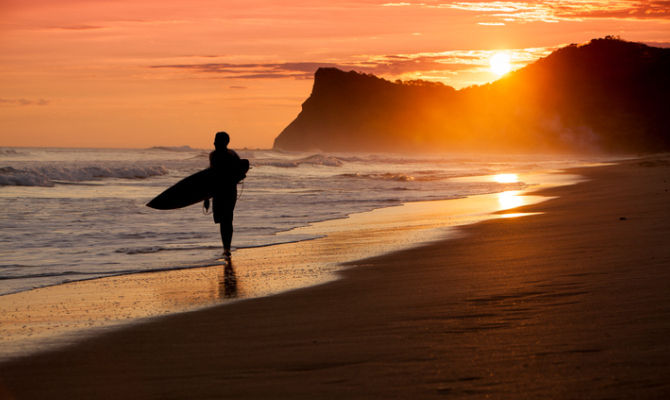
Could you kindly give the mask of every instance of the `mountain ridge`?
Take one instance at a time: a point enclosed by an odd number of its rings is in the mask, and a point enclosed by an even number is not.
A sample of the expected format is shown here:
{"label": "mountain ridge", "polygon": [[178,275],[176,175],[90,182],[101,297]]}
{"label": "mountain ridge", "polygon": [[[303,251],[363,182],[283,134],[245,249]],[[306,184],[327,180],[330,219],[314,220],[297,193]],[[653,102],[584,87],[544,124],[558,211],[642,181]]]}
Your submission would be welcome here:
{"label": "mountain ridge", "polygon": [[606,36],[583,45],[573,44],[562,48],[492,83],[457,90],[444,84],[425,81],[393,82],[372,75],[332,68],[321,68],[316,71],[311,95],[303,104],[301,113],[275,138],[274,149],[290,150],[357,151],[547,151],[628,153],[670,151],[670,125],[666,110],[670,101],[670,49],[659,48]]}

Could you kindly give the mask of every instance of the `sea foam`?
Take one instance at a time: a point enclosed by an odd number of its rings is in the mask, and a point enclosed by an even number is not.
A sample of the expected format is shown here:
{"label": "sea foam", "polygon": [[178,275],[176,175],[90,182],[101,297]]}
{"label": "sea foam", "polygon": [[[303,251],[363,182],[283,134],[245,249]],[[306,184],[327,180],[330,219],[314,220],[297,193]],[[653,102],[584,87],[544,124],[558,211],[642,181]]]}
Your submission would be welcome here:
{"label": "sea foam", "polygon": [[104,178],[140,179],[144,179],[155,176],[165,175],[169,172],[165,167],[159,166],[108,166],[98,165],[76,166],[72,167],[55,165],[44,165],[40,166],[22,168],[6,167],[0,167],[0,186],[38,186],[49,187],[53,186],[57,183],[73,183],[98,180]]}

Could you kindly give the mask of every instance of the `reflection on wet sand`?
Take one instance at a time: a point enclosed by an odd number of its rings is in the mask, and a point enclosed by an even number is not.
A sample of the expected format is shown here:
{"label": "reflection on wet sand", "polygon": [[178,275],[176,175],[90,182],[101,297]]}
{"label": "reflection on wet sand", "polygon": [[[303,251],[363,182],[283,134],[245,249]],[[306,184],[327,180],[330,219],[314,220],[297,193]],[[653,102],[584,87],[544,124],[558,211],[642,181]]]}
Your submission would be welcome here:
{"label": "reflection on wet sand", "polygon": [[506,191],[498,194],[498,201],[500,205],[501,210],[507,210],[512,208],[516,208],[524,205],[525,201],[524,196],[520,195],[521,191]]}
{"label": "reflection on wet sand", "polygon": [[232,261],[233,260],[228,260],[224,265],[223,270],[222,279],[219,280],[219,299],[232,299],[237,297],[237,279]]}

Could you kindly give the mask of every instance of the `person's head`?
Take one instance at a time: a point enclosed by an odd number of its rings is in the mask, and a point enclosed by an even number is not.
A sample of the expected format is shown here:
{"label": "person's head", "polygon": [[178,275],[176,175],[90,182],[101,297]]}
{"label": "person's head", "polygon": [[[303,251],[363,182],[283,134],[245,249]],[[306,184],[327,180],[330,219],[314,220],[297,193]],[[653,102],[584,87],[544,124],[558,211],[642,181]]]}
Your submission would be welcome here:
{"label": "person's head", "polygon": [[216,133],[215,138],[214,145],[216,149],[226,149],[229,143],[230,139],[229,135],[226,132],[222,131]]}

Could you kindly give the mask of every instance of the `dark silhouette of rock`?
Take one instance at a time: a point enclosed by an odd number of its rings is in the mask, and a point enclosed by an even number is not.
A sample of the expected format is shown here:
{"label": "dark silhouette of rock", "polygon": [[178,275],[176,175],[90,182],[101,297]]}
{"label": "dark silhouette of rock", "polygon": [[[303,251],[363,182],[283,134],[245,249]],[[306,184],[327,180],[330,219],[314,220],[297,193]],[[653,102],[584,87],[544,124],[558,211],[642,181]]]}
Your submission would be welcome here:
{"label": "dark silhouette of rock", "polygon": [[593,40],[587,44],[567,46],[493,83],[457,90],[442,84],[422,81],[392,82],[371,75],[344,71],[333,68],[322,68],[316,71],[313,90],[296,119],[287,126],[275,140],[274,148],[292,150],[357,151],[549,151],[616,152],[621,153],[670,151],[670,125],[668,115],[670,100],[670,50],[607,37]]}

